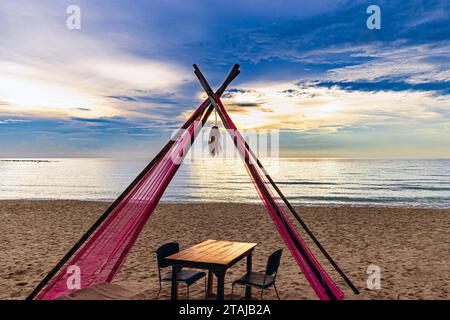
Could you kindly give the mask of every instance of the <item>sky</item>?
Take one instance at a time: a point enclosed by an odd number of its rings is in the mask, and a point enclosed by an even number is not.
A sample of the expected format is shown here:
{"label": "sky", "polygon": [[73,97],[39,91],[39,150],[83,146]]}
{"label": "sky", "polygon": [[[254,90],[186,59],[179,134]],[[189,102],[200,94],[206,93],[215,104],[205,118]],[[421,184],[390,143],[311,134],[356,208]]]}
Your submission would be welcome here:
{"label": "sky", "polygon": [[[241,72],[222,99],[239,128],[250,130],[267,129],[280,130],[280,155],[287,157],[380,157],[385,158],[450,157],[450,1],[287,1],[251,0],[238,2],[205,0],[178,1],[72,0],[8,1],[0,0],[0,157],[149,157],[157,152],[173,132],[205,97],[192,69],[192,63],[198,64],[213,87],[218,87],[234,63],[241,64]],[[381,29],[367,29],[367,6],[374,4],[381,8]],[[81,8],[81,30],[71,30],[65,25],[69,15],[66,11],[71,4]]]}

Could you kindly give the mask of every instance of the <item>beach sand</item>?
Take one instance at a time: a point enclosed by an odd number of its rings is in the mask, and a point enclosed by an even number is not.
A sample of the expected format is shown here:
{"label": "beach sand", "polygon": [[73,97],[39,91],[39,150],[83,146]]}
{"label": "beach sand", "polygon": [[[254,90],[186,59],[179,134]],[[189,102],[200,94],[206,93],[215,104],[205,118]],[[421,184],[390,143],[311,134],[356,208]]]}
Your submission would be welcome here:
{"label": "beach sand", "polygon": [[[365,207],[299,207],[298,211],[325,247],[361,291],[359,296],[353,295],[329,264],[322,264],[344,291],[347,299],[450,299],[450,209],[428,209]],[[254,271],[263,270],[268,255],[277,248],[285,248],[277,281],[277,285],[282,299],[317,299],[287,249],[263,206],[249,204],[160,204],[146,226],[121,272],[111,285],[94,287],[78,294],[78,298],[119,298],[154,299],[158,286],[157,271],[154,251],[160,244],[176,240],[184,248],[208,239],[226,240],[258,243],[254,253],[253,265]],[[0,299],[23,299],[78,239],[85,230],[92,224],[108,205],[107,203],[74,201],[6,201],[0,201]],[[367,268],[371,263],[381,267],[381,290],[367,290]],[[245,272],[245,260],[230,269],[226,276],[225,298],[231,298],[231,281]],[[203,281],[191,287],[191,299],[203,299]],[[165,283],[159,299],[168,299],[170,295],[170,284]],[[277,298],[270,288],[265,294],[265,299]],[[326,261],[314,247],[315,252],[321,263]],[[237,295],[242,298],[243,290],[238,287]],[[180,299],[184,292],[184,287],[180,284]],[[259,298],[259,292],[254,289],[254,296]]]}

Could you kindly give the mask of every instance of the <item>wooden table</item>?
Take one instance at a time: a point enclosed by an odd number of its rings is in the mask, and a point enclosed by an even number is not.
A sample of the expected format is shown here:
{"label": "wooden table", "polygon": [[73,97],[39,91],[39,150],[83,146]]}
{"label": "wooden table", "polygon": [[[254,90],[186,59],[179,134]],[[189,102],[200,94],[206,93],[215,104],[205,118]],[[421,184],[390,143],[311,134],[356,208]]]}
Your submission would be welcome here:
{"label": "wooden table", "polygon": [[[252,266],[252,253],[257,243],[245,243],[224,241],[212,240],[208,240],[181,251],[166,258],[167,262],[172,265],[172,283],[171,296],[172,300],[176,300],[178,292],[177,277],[177,273],[181,268],[186,267],[209,270],[208,277],[208,295],[212,292],[213,280],[212,273],[217,277],[217,300],[224,300],[224,285],[226,270],[235,264],[245,257],[247,257],[247,272],[251,272]],[[246,298],[251,299],[251,287],[246,287]]]}

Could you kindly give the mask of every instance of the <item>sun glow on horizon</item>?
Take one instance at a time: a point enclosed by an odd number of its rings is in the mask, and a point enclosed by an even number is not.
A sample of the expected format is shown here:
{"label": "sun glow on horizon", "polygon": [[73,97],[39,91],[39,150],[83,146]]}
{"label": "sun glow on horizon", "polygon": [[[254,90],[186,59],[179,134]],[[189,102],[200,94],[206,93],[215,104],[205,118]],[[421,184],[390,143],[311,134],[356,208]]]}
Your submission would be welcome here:
{"label": "sun glow on horizon", "polygon": [[[124,102],[119,99],[112,99],[108,96],[114,96],[142,94],[150,90],[158,90],[164,92],[170,88],[171,90],[185,80],[176,76],[180,71],[177,67],[151,60],[125,58],[121,60],[104,60],[100,61],[91,60],[90,64],[82,63],[76,68],[76,72],[71,72],[71,69],[46,68],[46,66],[33,66],[23,63],[18,63],[0,60],[0,113],[15,115],[31,115],[41,117],[76,117],[93,118],[123,116],[132,116],[133,112],[123,107]],[[137,107],[139,102],[134,102]]]}
{"label": "sun glow on horizon", "polygon": [[14,76],[1,75],[0,80],[0,95],[3,103],[7,103],[14,111],[20,110],[26,113],[49,113],[54,112],[64,114],[68,114],[73,113],[73,109],[80,108],[94,110],[90,115],[94,117],[109,111],[107,110],[102,110],[98,100],[93,96],[74,88],[58,84],[35,79],[27,79]]}

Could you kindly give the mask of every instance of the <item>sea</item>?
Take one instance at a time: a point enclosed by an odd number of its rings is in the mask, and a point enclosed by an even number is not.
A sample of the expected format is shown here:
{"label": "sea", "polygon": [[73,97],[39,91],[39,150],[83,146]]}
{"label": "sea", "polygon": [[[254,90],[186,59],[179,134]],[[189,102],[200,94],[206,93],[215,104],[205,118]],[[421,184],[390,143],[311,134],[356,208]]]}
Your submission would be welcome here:
{"label": "sea", "polygon": [[[450,159],[366,159],[284,158],[274,159],[268,158],[261,161],[286,196],[293,204],[319,206],[363,205],[450,208]],[[134,159],[75,158],[53,158],[49,159],[0,159],[0,199],[65,199],[110,201],[116,198],[145,166],[149,160]],[[189,162],[182,165],[162,198],[162,202],[172,203],[217,202],[256,203],[260,201],[257,193],[240,159],[205,158],[194,162]]]}

